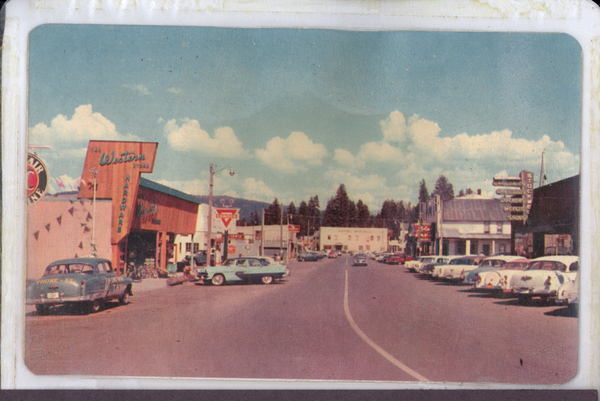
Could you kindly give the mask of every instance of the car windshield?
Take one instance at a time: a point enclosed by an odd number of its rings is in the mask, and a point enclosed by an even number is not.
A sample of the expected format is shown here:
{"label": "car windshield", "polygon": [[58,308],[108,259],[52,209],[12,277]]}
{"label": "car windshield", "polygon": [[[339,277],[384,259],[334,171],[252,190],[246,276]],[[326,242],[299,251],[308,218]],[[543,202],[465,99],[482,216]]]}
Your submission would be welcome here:
{"label": "car windshield", "polygon": [[487,259],[489,260],[484,260],[480,265],[480,267],[502,267],[505,263],[505,261],[497,259]]}
{"label": "car windshield", "polygon": [[510,263],[506,263],[503,267],[502,270],[523,270],[527,267],[528,263],[529,262],[508,262]]}
{"label": "car windshield", "polygon": [[473,259],[454,259],[449,262],[450,265],[471,265],[475,264]]}
{"label": "car windshield", "polygon": [[436,259],[431,257],[427,257],[422,259],[422,263],[426,264],[429,263],[433,263],[435,260]]}
{"label": "car windshield", "polygon": [[564,272],[566,270],[566,266],[562,263],[555,261],[534,261],[528,264],[527,270],[543,270],[556,271],[560,271]]}
{"label": "car windshield", "polygon": [[93,274],[94,270],[93,266],[87,264],[77,263],[72,264],[65,264],[51,265],[47,267],[45,271],[43,276],[47,276],[59,274],[74,273]]}

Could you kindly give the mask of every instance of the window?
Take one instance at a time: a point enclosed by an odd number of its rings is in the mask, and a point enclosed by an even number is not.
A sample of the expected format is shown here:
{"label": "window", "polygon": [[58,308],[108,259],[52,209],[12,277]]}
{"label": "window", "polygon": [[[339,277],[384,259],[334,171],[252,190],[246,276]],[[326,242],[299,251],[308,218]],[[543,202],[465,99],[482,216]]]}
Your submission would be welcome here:
{"label": "window", "polygon": [[502,233],[503,231],[503,223],[501,222],[497,222],[497,228],[496,226],[497,233]]}
{"label": "window", "polygon": [[327,238],[329,240],[331,240],[331,235],[328,235]]}
{"label": "window", "polygon": [[348,235],[348,239],[349,241],[353,238],[352,237],[351,235]]}
{"label": "window", "polygon": [[377,241],[380,241],[381,237],[382,236],[377,236]]}
{"label": "window", "polygon": [[359,240],[359,236],[357,234],[355,237],[356,242],[357,241]]}
{"label": "window", "polygon": [[194,243],[194,251],[192,252],[197,253],[199,250],[199,243]]}
{"label": "window", "polygon": [[373,239],[374,241],[374,237],[372,234],[370,237],[371,242]]}
{"label": "window", "polygon": [[186,246],[186,252],[191,252],[191,243],[187,243],[185,244]]}
{"label": "window", "polygon": [[485,223],[484,221],[484,233],[488,233],[489,235],[490,231],[490,222],[486,221]]}
{"label": "window", "polygon": [[479,253],[478,250],[478,242],[475,240],[471,240],[470,247],[470,254],[472,255],[476,255]]}

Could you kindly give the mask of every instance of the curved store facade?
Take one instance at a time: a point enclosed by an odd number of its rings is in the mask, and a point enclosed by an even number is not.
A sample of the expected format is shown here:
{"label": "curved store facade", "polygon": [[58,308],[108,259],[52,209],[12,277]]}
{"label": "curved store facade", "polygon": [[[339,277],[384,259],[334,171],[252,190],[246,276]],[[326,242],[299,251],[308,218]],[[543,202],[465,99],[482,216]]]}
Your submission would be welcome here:
{"label": "curved store facade", "polygon": [[194,234],[200,199],[140,177],[142,173],[153,172],[158,143],[145,142],[89,141],[79,192],[50,195],[27,207],[27,278],[39,278],[47,265],[54,260],[85,256],[97,256],[112,260],[113,266],[122,268],[129,264],[152,264],[160,269],[166,269],[167,264],[177,259],[177,249],[174,245],[175,236]]}

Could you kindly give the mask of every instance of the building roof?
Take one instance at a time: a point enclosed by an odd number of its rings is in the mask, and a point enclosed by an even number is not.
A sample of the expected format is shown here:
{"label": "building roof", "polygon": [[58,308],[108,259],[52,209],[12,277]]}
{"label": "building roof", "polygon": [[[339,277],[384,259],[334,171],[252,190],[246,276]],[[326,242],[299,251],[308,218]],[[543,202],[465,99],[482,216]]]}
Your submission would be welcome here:
{"label": "building roof", "polygon": [[173,196],[196,204],[202,204],[200,198],[190,195],[186,194],[182,192],[157,183],[141,177],[140,178],[139,186],[150,189]]}
{"label": "building roof", "polygon": [[503,211],[503,206],[499,199],[473,199],[460,197],[443,203],[443,221],[507,221],[508,212]]}

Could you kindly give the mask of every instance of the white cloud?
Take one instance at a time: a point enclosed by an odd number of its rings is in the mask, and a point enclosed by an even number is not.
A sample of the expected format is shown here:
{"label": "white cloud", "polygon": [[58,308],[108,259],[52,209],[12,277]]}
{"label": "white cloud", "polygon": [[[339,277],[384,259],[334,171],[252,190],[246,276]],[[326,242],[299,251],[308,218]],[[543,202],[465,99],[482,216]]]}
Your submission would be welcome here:
{"label": "white cloud", "polygon": [[277,196],[275,192],[266,185],[264,181],[260,180],[258,181],[254,178],[246,178],[242,184],[243,192],[242,196],[246,199],[263,201],[272,202]]}
{"label": "white cloud", "polygon": [[180,95],[182,92],[183,91],[179,88],[172,87],[167,90],[167,91],[176,95]]}
{"label": "white cloud", "polygon": [[405,118],[403,114],[399,111],[395,111],[390,114],[386,120],[380,121],[380,124],[384,138],[382,139],[386,142],[397,142],[401,143],[405,141],[407,132],[407,127]]}
{"label": "white cloud", "polygon": [[239,141],[234,132],[230,127],[221,127],[216,129],[212,138],[208,133],[200,127],[200,123],[196,120],[186,119],[181,126],[177,125],[176,119],[172,119],[166,123],[163,130],[168,141],[170,147],[179,151],[196,151],[201,153],[210,154],[218,157],[233,158],[247,157],[249,153],[243,149],[243,144]]}
{"label": "white cloud", "polygon": [[142,94],[143,95],[149,95],[150,93],[150,91],[145,86],[140,84],[136,85],[131,85],[123,84],[122,87],[129,89],[131,89]]}
{"label": "white cloud", "polygon": [[403,152],[399,149],[386,142],[370,142],[363,145],[359,151],[357,157],[360,162],[382,163],[397,164],[401,163],[403,159]]}
{"label": "white cloud", "polygon": [[277,137],[272,138],[266,145],[266,149],[256,149],[256,155],[264,164],[281,172],[288,173],[301,172],[308,171],[309,167],[319,166],[323,164],[323,160],[327,155],[327,149],[321,144],[316,144],[311,140],[303,132],[292,132],[288,138],[284,139]]}
{"label": "white cloud", "polygon": [[39,123],[28,130],[30,135],[29,142],[31,143],[51,146],[56,143],[73,142],[77,143],[86,142],[90,140],[112,140],[116,141],[123,140],[131,141],[142,140],[138,136],[127,134],[122,134],[118,132],[114,124],[100,113],[93,113],[91,105],[81,105],[75,109],[73,116],[70,119],[63,115],[59,115],[54,118],[49,126],[43,123]]}
{"label": "white cloud", "polygon": [[352,153],[346,150],[342,149],[335,149],[335,153],[333,158],[339,165],[346,166],[355,166],[356,162],[356,159]]}

